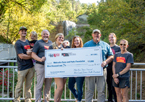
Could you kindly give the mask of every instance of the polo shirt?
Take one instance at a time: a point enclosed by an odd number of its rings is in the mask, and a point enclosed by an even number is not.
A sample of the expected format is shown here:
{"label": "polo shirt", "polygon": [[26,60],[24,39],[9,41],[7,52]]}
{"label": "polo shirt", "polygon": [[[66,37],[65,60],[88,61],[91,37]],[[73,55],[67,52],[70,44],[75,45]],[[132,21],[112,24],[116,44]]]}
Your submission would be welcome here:
{"label": "polo shirt", "polygon": [[[108,57],[113,55],[112,51],[109,44],[105,42],[100,40],[98,43],[96,43],[92,40],[91,40],[87,42],[86,42],[83,47],[91,47],[100,46],[102,49],[102,60],[105,61]],[[106,65],[105,67],[107,67]]]}

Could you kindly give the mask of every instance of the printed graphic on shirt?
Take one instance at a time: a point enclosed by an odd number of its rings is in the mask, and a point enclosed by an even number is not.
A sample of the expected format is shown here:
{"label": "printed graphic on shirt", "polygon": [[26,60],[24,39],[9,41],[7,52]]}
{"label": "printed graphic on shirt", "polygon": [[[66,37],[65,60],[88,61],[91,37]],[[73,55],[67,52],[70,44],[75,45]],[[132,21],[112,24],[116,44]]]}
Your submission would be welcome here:
{"label": "printed graphic on shirt", "polygon": [[115,50],[112,48],[111,48],[114,55],[115,55]]}
{"label": "printed graphic on shirt", "polygon": [[116,60],[116,62],[126,63],[126,61],[125,57],[117,57]]}
{"label": "printed graphic on shirt", "polygon": [[44,46],[44,48],[48,50],[49,48],[49,46]]}
{"label": "printed graphic on shirt", "polygon": [[25,44],[24,49],[28,50],[26,49],[30,49],[30,45],[26,45]]}
{"label": "printed graphic on shirt", "polygon": [[30,46],[33,47],[34,45],[34,43],[30,43]]}

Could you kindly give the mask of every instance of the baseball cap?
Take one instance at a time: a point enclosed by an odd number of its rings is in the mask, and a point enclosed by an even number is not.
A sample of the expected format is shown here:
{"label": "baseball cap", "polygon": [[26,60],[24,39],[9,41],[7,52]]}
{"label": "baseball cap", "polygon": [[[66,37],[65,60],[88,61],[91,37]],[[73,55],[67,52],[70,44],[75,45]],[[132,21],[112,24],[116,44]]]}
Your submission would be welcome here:
{"label": "baseball cap", "polygon": [[94,29],[92,33],[97,32],[100,34],[101,34],[100,30],[96,29]]}
{"label": "baseball cap", "polygon": [[19,29],[19,31],[22,30],[27,30],[27,28],[23,26],[22,25]]}

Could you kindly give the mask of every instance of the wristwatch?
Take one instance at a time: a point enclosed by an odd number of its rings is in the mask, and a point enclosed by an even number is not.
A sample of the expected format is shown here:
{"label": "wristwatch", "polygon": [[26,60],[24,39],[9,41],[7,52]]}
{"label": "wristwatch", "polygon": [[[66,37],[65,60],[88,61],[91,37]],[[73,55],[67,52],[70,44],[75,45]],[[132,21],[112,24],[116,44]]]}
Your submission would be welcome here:
{"label": "wristwatch", "polygon": [[117,73],[117,77],[121,76],[120,75],[120,73]]}

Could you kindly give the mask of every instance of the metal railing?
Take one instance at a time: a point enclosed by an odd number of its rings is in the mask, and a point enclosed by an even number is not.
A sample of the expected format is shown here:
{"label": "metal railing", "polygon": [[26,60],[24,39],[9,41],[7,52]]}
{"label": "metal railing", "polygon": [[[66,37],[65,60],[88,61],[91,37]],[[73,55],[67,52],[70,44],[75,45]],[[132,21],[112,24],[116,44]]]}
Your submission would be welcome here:
{"label": "metal railing", "polygon": [[[0,60],[0,62],[6,62],[9,64],[6,66],[0,66],[0,100],[14,100],[14,91],[17,81],[17,71],[16,60]],[[129,97],[129,101],[132,102],[145,102],[145,95],[144,91],[145,83],[145,68],[131,68],[130,71],[130,82]],[[70,91],[69,91],[67,83],[66,84],[63,92],[62,99],[60,100],[65,101],[75,101],[75,99]],[[56,88],[56,85],[54,81],[53,81],[51,85],[50,96],[50,101],[54,101],[54,92]],[[32,100],[35,100],[35,94],[36,78],[36,74],[34,77],[32,88],[31,87],[32,93]],[[97,94],[96,90],[97,90],[95,87],[94,99],[92,100],[97,101]],[[85,101],[85,91],[86,93],[85,86],[85,81],[84,84],[84,89],[83,100],[81,101]],[[145,65],[145,63],[134,63],[133,67],[134,66],[139,65]],[[24,91],[22,91],[22,95],[21,100],[24,100]],[[107,100],[107,84],[106,86],[106,102]],[[23,89],[21,90],[24,90],[24,85],[23,83]]]}

